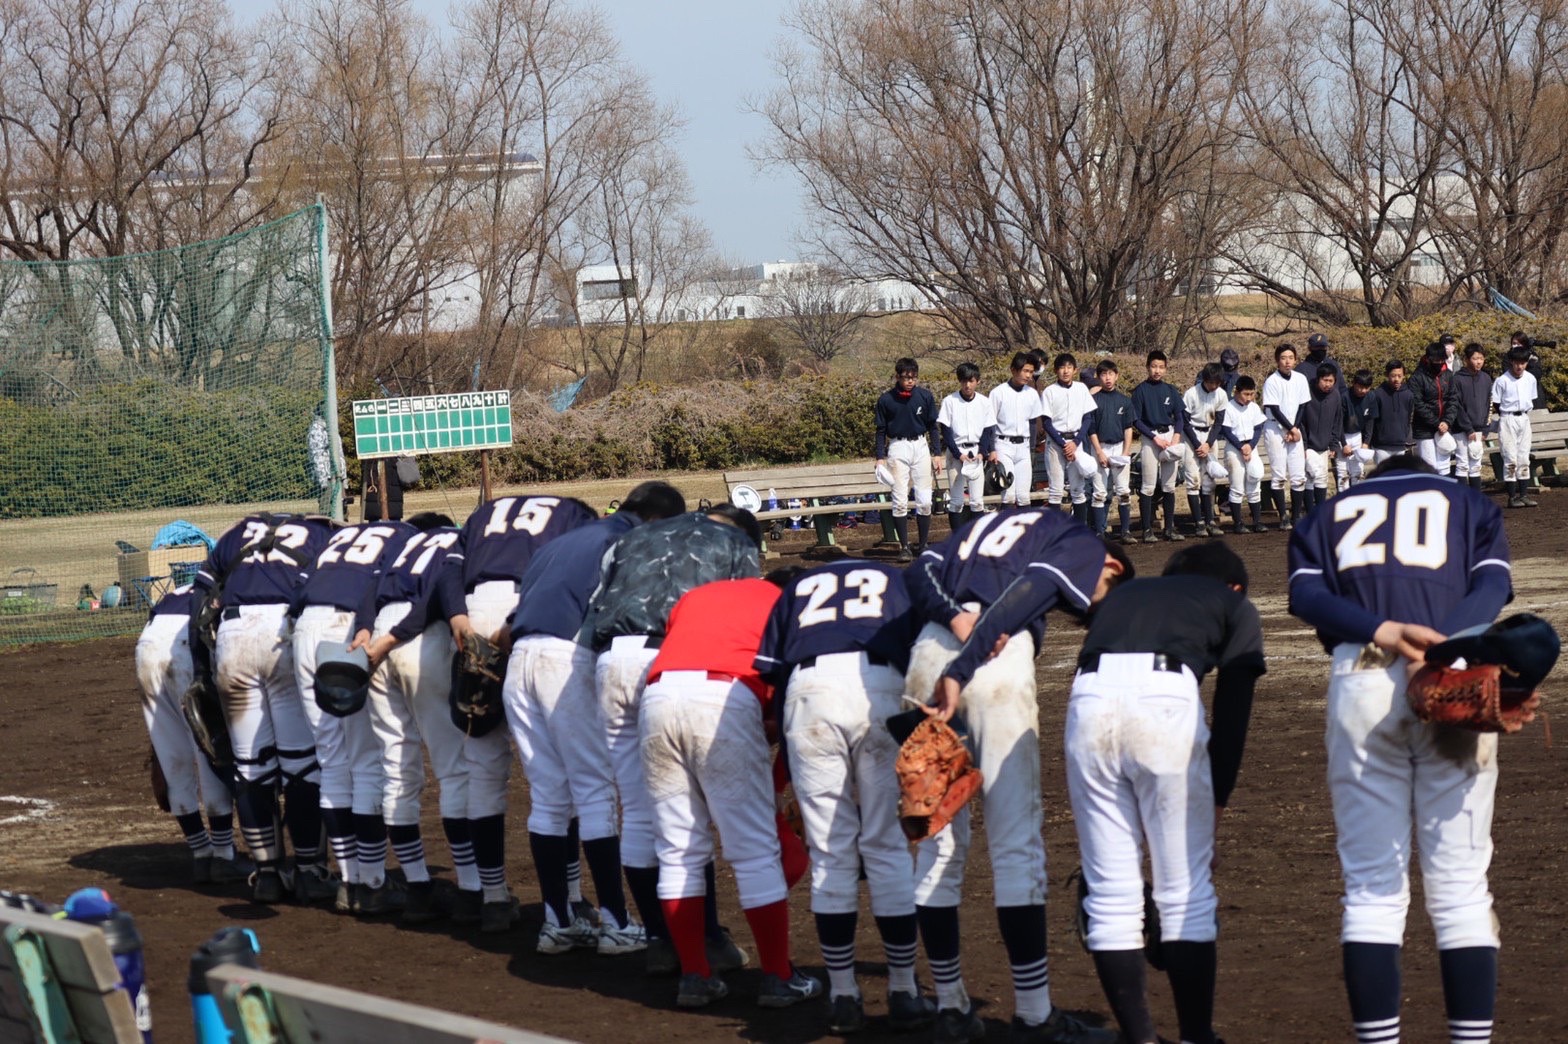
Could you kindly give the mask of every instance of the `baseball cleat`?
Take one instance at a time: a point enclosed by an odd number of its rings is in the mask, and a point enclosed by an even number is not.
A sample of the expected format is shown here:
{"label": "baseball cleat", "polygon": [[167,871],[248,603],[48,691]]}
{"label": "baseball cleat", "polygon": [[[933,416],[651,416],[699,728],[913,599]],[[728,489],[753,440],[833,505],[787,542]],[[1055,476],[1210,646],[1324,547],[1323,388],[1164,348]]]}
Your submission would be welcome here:
{"label": "baseball cleat", "polygon": [[722,937],[717,940],[710,938],[705,940],[706,955],[711,969],[714,974],[745,968],[749,962],[749,956],[746,950],[734,942],[728,929],[721,929]]}
{"label": "baseball cleat", "polygon": [[483,893],[478,890],[459,890],[452,904],[450,918],[453,923],[459,925],[475,925],[480,923],[483,904]]}
{"label": "baseball cleat", "polygon": [[1175,529],[1171,528],[1166,530],[1164,535],[1166,540],[1172,542],[1180,542],[1186,540],[1185,536]]}
{"label": "baseball cleat", "polygon": [[486,934],[499,934],[510,930],[520,920],[520,905],[516,897],[509,895],[505,900],[486,901],[482,904],[479,922],[480,932]]}
{"label": "baseball cleat", "polygon": [[428,923],[437,919],[439,915],[435,901],[434,881],[409,882],[405,895],[405,900],[400,919],[403,924],[419,924]]}
{"label": "baseball cleat", "polygon": [[256,868],[249,859],[239,856],[228,858],[213,856],[208,861],[208,881],[213,884],[233,884],[247,881]]}
{"label": "baseball cleat", "polygon": [[679,958],[671,941],[664,938],[648,939],[645,951],[645,974],[651,976],[659,976],[676,974],[680,972]]}
{"label": "baseball cleat", "polygon": [[856,1033],[865,1028],[866,1020],[862,998],[856,995],[845,994],[832,997],[830,1003],[830,1013],[828,1023],[828,1029],[830,1033],[845,1035]]}
{"label": "baseball cleat", "polygon": [[252,900],[257,903],[272,905],[281,903],[285,896],[285,888],[281,873],[275,868],[261,868],[251,875],[250,884],[252,891]]}
{"label": "baseball cleat", "polygon": [[351,914],[357,911],[356,893],[357,885],[341,880],[338,883],[337,891],[333,904],[335,912],[343,914]]}
{"label": "baseball cleat", "polygon": [[933,1044],[966,1044],[984,1039],[986,1035],[985,1025],[973,1011],[959,1011],[956,1007],[938,1010],[933,1032]]}
{"label": "baseball cleat", "polygon": [[913,993],[890,991],[887,998],[890,1025],[896,1030],[904,1031],[923,1028],[932,1024],[937,1015],[937,1008],[933,999]]}
{"label": "baseball cleat", "polygon": [[192,871],[192,883],[199,885],[212,884],[212,868],[213,858],[209,856],[198,856],[193,858]]}
{"label": "baseball cleat", "polygon": [[1158,542],[1158,538],[1153,531],[1145,531],[1142,537],[1142,543],[1147,544],[1154,544]]}
{"label": "baseball cleat", "polygon": [[561,927],[554,924],[547,918],[539,932],[536,952],[549,955],[563,954],[579,948],[599,948],[599,928],[582,917],[574,917],[569,925]]}
{"label": "baseball cleat", "polygon": [[901,545],[897,554],[897,561],[904,563],[912,562],[914,557],[910,548],[906,545]]}
{"label": "baseball cleat", "polygon": [[320,903],[333,902],[337,899],[339,880],[323,865],[314,865],[303,867],[296,867],[293,877],[292,888],[296,901],[306,905]]}
{"label": "baseball cleat", "polygon": [[757,998],[758,1005],[765,1008],[785,1008],[823,995],[824,987],[820,981],[793,968],[791,976],[787,981],[769,973],[763,975]]}
{"label": "baseball cleat", "polygon": [[701,1008],[728,995],[728,988],[724,981],[715,974],[707,978],[693,973],[682,976],[678,989],[676,1001],[677,1006],[683,1008]]}
{"label": "baseball cleat", "polygon": [[1122,1039],[1119,1031],[1106,1028],[1091,1027],[1070,1015],[1064,1009],[1053,1007],[1050,1016],[1041,1024],[1030,1024],[1017,1017],[1013,1019],[1009,1032],[1009,1041],[1024,1042],[1031,1044],[1119,1044]]}
{"label": "baseball cleat", "polygon": [[629,921],[625,927],[616,927],[613,917],[601,915],[596,946],[597,954],[604,956],[610,956],[640,952],[647,948],[648,943],[645,928],[640,924]]}
{"label": "baseball cleat", "polygon": [[380,887],[375,887],[362,883],[355,886],[355,913],[362,916],[376,916],[403,912],[408,902],[408,895],[393,878],[387,877]]}

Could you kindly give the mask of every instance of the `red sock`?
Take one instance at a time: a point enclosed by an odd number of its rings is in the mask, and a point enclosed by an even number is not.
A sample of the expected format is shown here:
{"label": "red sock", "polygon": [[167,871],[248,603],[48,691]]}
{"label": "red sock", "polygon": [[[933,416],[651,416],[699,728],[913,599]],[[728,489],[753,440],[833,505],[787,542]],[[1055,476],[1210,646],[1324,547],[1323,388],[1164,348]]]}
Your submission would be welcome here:
{"label": "red sock", "polygon": [[698,974],[706,978],[712,975],[707,959],[704,935],[704,896],[697,896],[673,900],[663,899],[660,904],[663,910],[670,938],[677,952],[683,974]]}
{"label": "red sock", "polygon": [[759,960],[763,971],[787,981],[792,977],[793,970],[789,955],[789,929],[787,900],[780,900],[767,905],[743,910],[758,948]]}

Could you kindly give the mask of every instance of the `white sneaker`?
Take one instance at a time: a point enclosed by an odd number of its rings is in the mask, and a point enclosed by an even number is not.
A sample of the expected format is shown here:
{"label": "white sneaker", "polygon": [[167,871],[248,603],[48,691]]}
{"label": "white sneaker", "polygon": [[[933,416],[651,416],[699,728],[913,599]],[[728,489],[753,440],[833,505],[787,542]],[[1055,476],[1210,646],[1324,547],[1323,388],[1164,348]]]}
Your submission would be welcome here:
{"label": "white sneaker", "polygon": [[602,955],[616,955],[640,952],[646,949],[647,945],[646,931],[643,925],[630,920],[624,928],[615,927],[614,917],[602,914],[597,943],[597,954]]}
{"label": "white sneaker", "polygon": [[537,945],[537,952],[544,954],[563,954],[577,948],[596,948],[599,944],[599,929],[583,917],[575,917],[570,925],[563,928],[553,924],[547,915],[545,922],[541,927]]}

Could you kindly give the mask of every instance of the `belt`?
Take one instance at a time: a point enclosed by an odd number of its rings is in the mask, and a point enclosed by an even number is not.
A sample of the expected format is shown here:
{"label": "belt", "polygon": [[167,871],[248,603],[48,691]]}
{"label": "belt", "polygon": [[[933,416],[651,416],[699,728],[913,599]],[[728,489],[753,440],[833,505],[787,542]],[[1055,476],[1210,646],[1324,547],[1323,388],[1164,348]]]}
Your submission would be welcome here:
{"label": "belt", "polygon": [[1530,411],[1524,410],[1513,411],[1506,410],[1501,411],[1504,415],[1511,416],[1526,416]]}
{"label": "belt", "polygon": [[[1162,653],[1152,653],[1151,666],[1153,670],[1174,673],[1180,673],[1187,669],[1185,664],[1175,657]],[[1078,665],[1078,672],[1083,673],[1094,673],[1099,670],[1101,655],[1119,655],[1115,653],[1094,653],[1080,659]]]}
{"label": "belt", "polygon": [[1029,441],[1029,436],[998,435],[998,438],[1014,444],[1021,444]]}
{"label": "belt", "polygon": [[[875,666],[891,666],[891,661],[877,654],[861,650],[846,650],[846,652],[862,652],[869,664]],[[818,654],[801,659],[796,665],[797,669],[814,668],[819,658]],[[823,656],[842,654],[819,654]]]}
{"label": "belt", "polygon": [[1170,425],[1156,426],[1152,429],[1158,434],[1167,434],[1174,431],[1174,427]]}
{"label": "belt", "polygon": [[222,615],[222,619],[227,620],[238,619],[241,615],[239,606],[231,606],[223,610]]}
{"label": "belt", "polygon": [[1195,431],[1209,431],[1213,425],[1192,423],[1192,426]]}
{"label": "belt", "polygon": [[652,635],[628,634],[611,636],[608,646],[612,647],[623,639],[641,639],[640,648],[657,649],[662,645],[663,637]]}
{"label": "belt", "polygon": [[891,441],[898,442],[917,442],[922,441],[922,436],[899,437],[895,436],[891,437]]}
{"label": "belt", "polygon": [[978,446],[978,442],[961,442],[956,444],[961,448],[974,448]]}

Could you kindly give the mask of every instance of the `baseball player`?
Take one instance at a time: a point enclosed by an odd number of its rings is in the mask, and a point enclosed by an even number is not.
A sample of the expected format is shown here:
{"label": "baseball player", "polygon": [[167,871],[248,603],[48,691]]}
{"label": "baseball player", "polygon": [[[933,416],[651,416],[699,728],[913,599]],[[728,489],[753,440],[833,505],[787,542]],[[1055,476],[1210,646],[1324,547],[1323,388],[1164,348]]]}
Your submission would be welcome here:
{"label": "baseball player", "polygon": [[967,518],[984,511],[984,462],[998,460],[996,448],[997,420],[988,397],[977,392],[981,371],[976,364],[965,362],[955,369],[960,388],[943,399],[938,416],[938,430],[947,455],[947,472],[949,476],[947,511],[951,530],[956,531]]}
{"label": "baseball player", "polygon": [[[1219,423],[1229,476],[1229,502],[1235,535],[1265,531],[1261,518],[1261,484],[1263,469],[1257,450],[1265,420],[1264,414],[1256,402],[1256,383],[1251,376],[1241,375],[1235,385],[1235,393]],[[1242,521],[1242,505],[1244,501],[1250,506],[1251,529]]]}
{"label": "baseball player", "polygon": [[788,585],[774,607],[754,664],[783,697],[783,743],[811,857],[811,905],[830,984],[830,1032],[842,1034],[862,1029],[866,1020],[855,972],[855,938],[862,866],[888,965],[888,1011],[894,1028],[907,1029],[928,1025],[937,1015],[933,1001],[920,995],[915,979],[917,928],[912,860],[898,817],[899,787],[895,766],[900,746],[887,731],[886,719],[900,711],[905,669],[918,625],[905,591],[903,572],[881,563],[850,559],[810,569]]}
{"label": "baseball player", "polygon": [[[315,738],[322,822],[340,875],[335,907],[341,913],[382,914],[402,909],[404,893],[385,879],[387,832],[382,813],[383,778],[380,747],[367,712],[341,717],[326,713],[316,702],[315,679],[319,646],[325,642],[349,643],[355,634],[355,618],[364,603],[374,599],[379,579],[417,530],[404,522],[390,521],[350,525],[335,532],[308,571],[303,572],[296,597],[293,645],[295,674],[305,712]],[[377,878],[361,877],[360,856],[383,869]]]}
{"label": "baseball player", "polygon": [[1096,423],[1097,400],[1085,385],[1077,380],[1078,369],[1075,357],[1069,353],[1057,354],[1052,365],[1057,380],[1045,387],[1041,394],[1050,439],[1044,444],[1048,479],[1047,503],[1053,506],[1062,504],[1065,490],[1071,501],[1073,516],[1086,525],[1090,522],[1086,477],[1074,465],[1079,451],[1087,451],[1089,435]]}
{"label": "baseball player", "polygon": [[[1221,542],[1208,542],[1175,552],[1159,578],[1137,580],[1113,590],[1095,612],[1080,653],[1067,712],[1065,740],[1068,786],[1088,891],[1086,944],[1127,1043],[1158,1044],[1145,992],[1143,844],[1147,842],[1160,924],[1161,952],[1174,997],[1183,1043],[1216,1044],[1212,1023],[1216,965],[1216,897],[1211,872],[1217,826],[1237,779],[1257,677],[1265,673],[1261,621],[1247,594],[1247,569],[1239,557]],[[1207,728],[1199,688],[1202,678],[1217,666],[1212,732]]]}
{"label": "baseball player", "polygon": [[[604,556],[598,587],[590,599],[578,641],[596,652],[596,687],[621,806],[621,857],[626,880],[647,936],[646,965],[649,974],[674,974],[680,967],[666,926],[658,894],[659,871],[653,836],[653,815],[642,763],[639,736],[640,705],[649,668],[662,644],[672,606],[688,591],[710,581],[760,577],[761,528],[752,513],[725,503],[707,510],[632,528]],[[715,869],[711,859],[705,868],[705,926],[707,957],[713,972],[743,968],[748,958],[720,925],[717,915]]]}
{"label": "baseball player", "polygon": [[1344,423],[1345,401],[1338,386],[1339,373],[1337,367],[1323,366],[1318,369],[1308,400],[1300,407],[1297,418],[1301,439],[1304,468],[1307,477],[1302,499],[1305,510],[1309,512],[1327,499],[1327,487],[1332,465],[1344,443]]}
{"label": "baseball player", "polygon": [[1131,396],[1134,408],[1133,422],[1140,436],[1140,466],[1141,470],[1140,515],[1144,543],[1156,543],[1154,527],[1155,495],[1159,490],[1164,514],[1166,540],[1179,541],[1186,538],[1176,530],[1174,490],[1184,454],[1183,441],[1185,436],[1199,460],[1206,460],[1208,449],[1191,427],[1183,405],[1181,393],[1164,379],[1167,367],[1167,356],[1157,348],[1146,355],[1147,379],[1134,388]]}
{"label": "baseball player", "polygon": [[895,386],[881,395],[875,409],[876,434],[874,455],[878,466],[887,465],[893,476],[891,517],[900,544],[899,561],[912,561],[908,537],[908,515],[912,487],[919,549],[923,550],[928,542],[933,495],[933,465],[938,473],[942,468],[940,445],[934,445],[938,418],[935,400],[930,391],[918,386],[918,365],[914,359],[905,357],[895,363]]}
{"label": "baseball player", "polygon": [[[233,838],[233,802],[228,783],[217,777],[196,745],[180,704],[194,677],[189,627],[195,596],[190,585],[183,585],[164,595],[152,609],[135,647],[136,674],[143,694],[142,709],[152,746],[167,786],[169,810],[179,826],[193,857],[193,881],[197,884],[223,884],[245,880],[252,868],[236,857]],[[203,807],[208,815],[205,825],[202,818]]]}
{"label": "baseball player", "polygon": [[[332,901],[338,890],[327,869],[321,829],[320,800],[313,734],[304,710],[294,668],[290,613],[302,576],[310,570],[338,524],[322,516],[256,514],[246,517],[222,535],[195,577],[190,636],[192,646],[203,640],[202,628],[207,609],[219,611],[212,675],[226,716],[236,763],[235,807],[246,845],[258,868],[252,878],[252,898],[259,903],[278,904],[289,887],[300,902]],[[294,870],[286,875],[278,830],[280,789],[285,820],[294,850]]]}
{"label": "baseball player", "polygon": [[1506,356],[1507,372],[1499,376],[1492,385],[1491,400],[1499,415],[1499,445],[1503,457],[1509,508],[1534,507],[1539,503],[1528,495],[1531,479],[1530,467],[1532,435],[1529,412],[1540,391],[1536,377],[1527,371],[1530,355],[1529,347],[1518,345],[1510,348]]}
{"label": "baseball player", "polygon": [[[1265,379],[1262,391],[1262,405],[1266,418],[1263,430],[1263,437],[1270,468],[1270,496],[1276,508],[1280,529],[1289,530],[1293,518],[1304,514],[1305,463],[1300,429],[1297,422],[1300,409],[1310,397],[1310,386],[1304,376],[1295,372],[1296,354],[1292,345],[1285,343],[1277,346],[1275,352],[1276,370]],[[1288,482],[1290,498],[1287,506],[1285,488]]]}
{"label": "baseball player", "polygon": [[1405,380],[1405,368],[1399,360],[1392,359],[1385,365],[1385,381],[1370,394],[1375,403],[1373,407],[1376,418],[1371,443],[1374,453],[1373,464],[1379,464],[1393,456],[1402,454],[1412,447],[1411,426],[1414,407],[1413,395]]}
{"label": "baseball player", "polygon": [[1093,531],[1102,538],[1107,534],[1110,496],[1116,497],[1119,520],[1118,538],[1124,543],[1130,542],[1130,461],[1134,430],[1132,399],[1117,389],[1119,374],[1115,360],[1104,359],[1095,367],[1100,387],[1096,394],[1096,422],[1090,436],[1090,444],[1098,465],[1093,487],[1091,519]]}
{"label": "baseball player", "polygon": [[[1133,571],[1125,553],[1094,536],[1086,527],[1058,512],[1019,509],[989,514],[923,555],[905,577],[910,596],[924,623],[911,655],[905,692],[944,720],[965,709],[983,781],[983,801],[998,921],[1011,968],[1015,997],[1014,1040],[1111,1043],[1117,1035],[1091,1029],[1052,1005],[1046,959],[1045,877],[1034,660],[1045,630],[1045,614],[1056,605],[1081,614]],[[938,1037],[947,1040],[975,1040],[984,1032],[971,1012],[959,965],[958,907],[969,840],[969,816],[964,810],[938,835],[921,843],[917,851],[916,909],[938,993]]]}
{"label": "baseball player", "polygon": [[1454,375],[1454,395],[1459,404],[1458,418],[1454,429],[1458,442],[1455,470],[1456,479],[1479,491],[1482,487],[1481,469],[1485,453],[1485,438],[1490,422],[1492,378],[1485,368],[1486,356],[1484,347],[1475,341],[1464,346],[1462,354],[1463,366]]}
{"label": "baseball player", "polygon": [[1447,369],[1447,349],[1439,342],[1432,342],[1425,350],[1422,361],[1407,382],[1414,400],[1411,432],[1419,456],[1441,474],[1448,474],[1452,464],[1453,450],[1447,447],[1457,441],[1451,433],[1459,418],[1459,403],[1453,388],[1454,375]]}
{"label": "baseball player", "polygon": [[685,594],[672,609],[664,641],[650,669],[639,722],[643,764],[653,808],[659,867],[658,892],[682,973],[677,995],[678,1007],[702,1007],[728,994],[727,985],[709,966],[703,939],[704,869],[713,856],[713,828],[722,836],[725,857],[734,870],[740,901],[756,942],[763,974],[757,1002],[765,1008],[787,1007],[822,995],[821,982],[796,970],[790,959],[787,890],[782,864],[768,746],[773,692],[754,665],[772,607],[795,571],[781,571],[769,581],[749,578],[708,583]]}
{"label": "baseball player", "polygon": [[1378,399],[1372,395],[1373,375],[1368,369],[1357,370],[1351,379],[1346,404],[1346,430],[1345,443],[1336,461],[1336,488],[1341,492],[1360,480],[1364,475],[1366,462],[1372,455],[1371,442],[1375,434]]}
{"label": "baseball player", "polygon": [[[554,538],[598,517],[591,507],[578,500],[547,496],[506,496],[482,504],[465,520],[457,546],[448,553],[439,579],[441,605],[447,613],[453,641],[459,648],[470,629],[504,646],[518,599],[518,582],[535,552]],[[506,792],[511,756],[504,730],[492,730],[479,735],[472,731],[465,737],[463,751],[468,780],[467,790],[469,831],[480,878],[482,902],[477,916],[482,933],[506,932],[519,916],[518,906],[505,881],[505,822]],[[454,907],[454,920],[465,924],[472,918],[471,899],[460,896],[461,903]]]}
{"label": "baseball player", "polygon": [[[1224,386],[1224,374],[1221,366],[1210,364],[1203,367],[1196,384],[1183,394],[1183,404],[1193,430],[1201,445],[1207,445],[1211,455],[1219,438],[1219,424],[1229,399]],[[1200,537],[1224,535],[1215,515],[1215,479],[1206,466],[1206,461],[1191,451],[1184,453],[1183,464],[1189,509],[1196,523],[1195,534]]]}
{"label": "baseball player", "polygon": [[1499,508],[1474,490],[1437,476],[1410,454],[1379,464],[1370,477],[1314,514],[1292,535],[1288,554],[1290,611],[1317,631],[1332,660],[1327,696],[1329,778],[1344,882],[1342,953],[1353,1026],[1359,1043],[1399,1041],[1400,953],[1408,908],[1412,831],[1422,870],[1426,908],[1435,928],[1451,1039],[1482,1044],[1491,1039],[1499,939],[1487,882],[1497,770],[1497,735],[1443,728],[1418,721],[1404,696],[1409,674],[1429,646],[1462,628],[1489,623],[1512,596],[1510,555]]}
{"label": "baseball player", "polygon": [[[408,884],[401,919],[406,923],[425,923],[438,916],[420,826],[421,796],[426,777],[422,748],[427,752],[439,787],[441,823],[451,851],[459,893],[477,917],[482,900],[468,824],[467,777],[463,756],[464,735],[451,722],[448,702],[454,649],[436,583],[448,553],[460,540],[460,532],[445,515],[420,512],[406,521],[417,530],[379,580],[373,604],[360,606],[353,647],[365,647],[373,665],[368,702],[370,722],[380,749],[383,781],[382,808],[389,840]],[[385,877],[385,854],[360,853],[360,872],[367,881]],[[359,913],[372,913],[376,904],[360,897]]]}
{"label": "baseball player", "polygon": [[[615,777],[595,687],[594,650],[576,642],[590,597],[599,583],[602,559],[617,539],[641,523],[674,517],[686,511],[684,495],[668,483],[652,481],[639,484],[623,499],[616,513],[566,532],[536,551],[519,581],[519,603],[510,629],[511,651],[502,692],[507,719],[530,786],[529,840],[546,913],[536,946],[541,953],[558,954],[589,946],[603,956],[638,952],[647,946],[643,928],[629,918],[622,885]],[[567,867],[575,853],[568,830],[574,811],[600,910],[597,924],[570,911]]]}
{"label": "baseball player", "polygon": [[1040,426],[1039,419],[1045,414],[1041,397],[1033,385],[1036,367],[1027,353],[1017,352],[1011,362],[1011,378],[991,390],[988,396],[997,420],[997,456],[1012,475],[1012,484],[1001,495],[1001,505],[1028,506],[1034,473],[1031,455],[1032,443]]}

